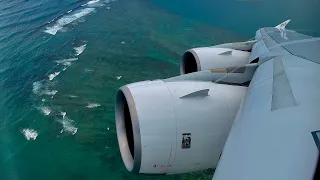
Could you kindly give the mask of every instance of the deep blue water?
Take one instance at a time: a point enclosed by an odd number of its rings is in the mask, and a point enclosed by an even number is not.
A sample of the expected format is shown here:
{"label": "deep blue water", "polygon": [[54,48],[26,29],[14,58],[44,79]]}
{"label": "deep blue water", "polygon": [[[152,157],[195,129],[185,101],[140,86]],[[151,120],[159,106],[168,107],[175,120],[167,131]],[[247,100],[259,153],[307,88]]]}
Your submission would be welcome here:
{"label": "deep blue water", "polygon": [[198,2],[189,0],[119,0],[115,1],[109,0],[92,1],[84,0],[0,0],[0,179],[154,179],[211,179],[211,171],[175,176],[139,176],[128,173],[122,163],[116,138],[114,118],[114,94],[121,85],[141,80],[163,78],[177,75],[179,71],[179,63],[181,56],[186,49],[199,46],[207,46],[227,42],[246,40],[252,37],[259,27],[276,25],[291,17],[292,23],[288,27],[313,35],[319,35],[320,30],[319,11],[319,0],[296,1],[259,1],[203,0]]}
{"label": "deep blue water", "polygon": [[274,26],[288,19],[292,19],[289,28],[297,30],[299,32],[315,36],[319,36],[320,28],[320,22],[319,18],[320,14],[319,8],[320,4],[320,0],[283,0],[279,1],[273,0],[203,0],[195,2],[194,0],[178,0],[173,2],[169,0],[152,0],[152,1],[174,13],[206,23],[210,24],[214,26],[228,30],[248,36],[252,36],[258,28],[269,26]]}

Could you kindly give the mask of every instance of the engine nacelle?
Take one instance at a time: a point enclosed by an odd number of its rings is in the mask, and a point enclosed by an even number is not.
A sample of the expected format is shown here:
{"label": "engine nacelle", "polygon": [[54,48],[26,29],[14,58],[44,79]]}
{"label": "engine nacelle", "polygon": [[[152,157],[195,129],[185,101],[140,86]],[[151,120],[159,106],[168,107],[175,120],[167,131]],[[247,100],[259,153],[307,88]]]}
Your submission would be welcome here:
{"label": "engine nacelle", "polygon": [[204,70],[208,70],[220,68],[225,68],[232,67],[243,66],[248,63],[250,52],[232,49],[228,48],[206,47],[200,47],[202,48],[197,48],[191,49],[185,52],[183,56],[182,60],[180,64],[180,74],[186,74],[190,73]]}
{"label": "engine nacelle", "polygon": [[128,171],[136,173],[159,174],[173,174],[197,171],[216,167],[221,153],[239,107],[246,91],[246,87],[215,84],[211,82],[189,81],[166,82],[166,80],[158,80],[154,81],[146,81],[130,84],[122,87],[117,91],[116,98],[116,124],[118,141],[123,161]]}

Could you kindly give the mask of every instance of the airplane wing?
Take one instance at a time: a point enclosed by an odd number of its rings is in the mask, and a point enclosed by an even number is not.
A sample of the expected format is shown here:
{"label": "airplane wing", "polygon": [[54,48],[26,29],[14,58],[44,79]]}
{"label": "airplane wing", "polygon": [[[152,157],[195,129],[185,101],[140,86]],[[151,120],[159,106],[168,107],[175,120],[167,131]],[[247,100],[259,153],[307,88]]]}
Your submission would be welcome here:
{"label": "airplane wing", "polygon": [[191,172],[212,168],[216,168],[213,180],[305,180],[314,178],[319,156],[320,144],[320,80],[320,38],[315,38],[292,31],[285,28],[290,19],[275,27],[260,28],[256,33],[255,39],[251,41],[222,44],[210,47],[201,47],[188,50],[183,55],[180,66],[180,76],[160,80],[146,81],[129,84],[122,87],[116,93],[115,112],[117,132],[119,147],[124,164],[128,171],[135,173],[152,174],[175,174]]}
{"label": "airplane wing", "polygon": [[320,82],[318,78],[320,77],[320,39],[308,36],[284,29],[280,30],[276,28],[261,28],[256,33],[256,40],[260,41],[252,48],[253,54],[257,53],[255,57],[259,58],[259,66],[256,71],[237,115],[226,143],[220,160],[213,178],[215,180],[257,180],[255,179],[264,180],[276,179],[283,180],[302,180],[313,179],[316,168],[319,155],[320,121]]}

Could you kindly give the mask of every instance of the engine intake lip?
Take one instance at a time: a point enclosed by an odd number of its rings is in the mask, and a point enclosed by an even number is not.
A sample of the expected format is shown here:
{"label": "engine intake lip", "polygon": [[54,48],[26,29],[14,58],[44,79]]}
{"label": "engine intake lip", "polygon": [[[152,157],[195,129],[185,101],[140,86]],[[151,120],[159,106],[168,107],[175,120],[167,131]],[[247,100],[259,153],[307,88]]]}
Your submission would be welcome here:
{"label": "engine intake lip", "polygon": [[195,72],[200,71],[201,71],[201,67],[199,58],[192,48],[191,50],[186,51],[183,56],[182,60],[180,64],[180,73],[181,75]]}
{"label": "engine intake lip", "polygon": [[128,171],[134,173],[139,173],[141,165],[141,139],[139,123],[138,116],[135,103],[132,95],[128,87],[124,86],[117,91],[116,96],[116,103],[115,111],[116,125],[117,137],[122,158],[123,161]]}

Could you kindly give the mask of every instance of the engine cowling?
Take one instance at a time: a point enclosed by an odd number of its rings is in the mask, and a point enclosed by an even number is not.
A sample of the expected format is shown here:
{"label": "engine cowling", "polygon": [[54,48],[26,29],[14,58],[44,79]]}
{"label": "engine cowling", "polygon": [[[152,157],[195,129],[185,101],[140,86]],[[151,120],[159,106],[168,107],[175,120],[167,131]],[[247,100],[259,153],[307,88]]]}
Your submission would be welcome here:
{"label": "engine cowling", "polygon": [[116,108],[115,108],[117,135],[122,158],[125,165],[128,171],[136,173],[161,174],[173,174],[197,171],[216,167],[225,142],[228,135],[235,116],[246,91],[245,87],[234,86],[215,84],[211,82],[189,81],[166,82],[166,80],[158,80],[154,81],[146,81],[127,85],[122,87],[117,91],[116,98]]}
{"label": "engine cowling", "polygon": [[243,66],[248,63],[250,52],[232,49],[228,48],[206,47],[199,47],[201,48],[197,48],[191,49],[185,52],[183,56],[182,60],[180,64],[180,74],[186,74],[190,73],[204,70],[208,70],[220,68]]}

